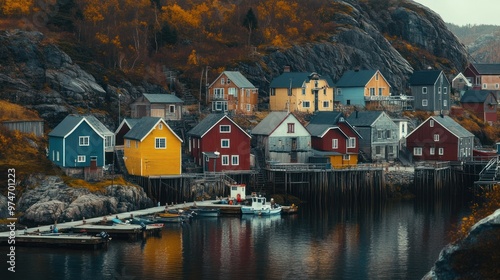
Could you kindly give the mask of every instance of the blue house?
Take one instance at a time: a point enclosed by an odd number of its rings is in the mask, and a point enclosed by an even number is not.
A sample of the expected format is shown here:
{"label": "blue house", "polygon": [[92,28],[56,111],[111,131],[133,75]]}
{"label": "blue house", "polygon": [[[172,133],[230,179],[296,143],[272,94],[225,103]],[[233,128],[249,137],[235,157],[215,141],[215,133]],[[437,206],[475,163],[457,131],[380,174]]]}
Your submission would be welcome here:
{"label": "blue house", "polygon": [[350,70],[345,72],[335,85],[335,102],[344,105],[350,105],[361,106],[363,107],[373,102],[378,102],[389,99],[391,95],[391,87],[389,83],[381,73],[379,70]]}
{"label": "blue house", "polygon": [[55,164],[63,168],[68,175],[84,175],[86,179],[97,176],[102,173],[102,167],[106,164],[105,159],[106,149],[110,149],[112,145],[112,141],[109,136],[113,139],[113,133],[106,128],[98,119],[93,116],[69,115],[48,134],[49,138],[49,159]]}

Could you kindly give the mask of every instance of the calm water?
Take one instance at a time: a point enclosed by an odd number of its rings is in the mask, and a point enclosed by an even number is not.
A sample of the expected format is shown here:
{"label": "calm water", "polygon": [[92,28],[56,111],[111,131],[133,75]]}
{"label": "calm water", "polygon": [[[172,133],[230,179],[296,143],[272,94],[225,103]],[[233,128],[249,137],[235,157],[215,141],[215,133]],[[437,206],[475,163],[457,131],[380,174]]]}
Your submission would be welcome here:
{"label": "calm water", "polygon": [[6,263],[6,247],[0,247],[2,264],[1,279],[420,279],[430,270],[440,251],[450,240],[449,234],[455,224],[466,212],[464,207],[455,203],[430,203],[425,205],[411,201],[386,204],[375,207],[349,207],[325,209],[316,205],[302,205],[298,214],[289,216],[263,217],[226,217],[193,219],[190,223],[182,225],[168,224],[163,230],[161,237],[150,237],[143,241],[131,242],[113,239],[107,250],[93,251],[17,247],[16,274],[8,273]]}

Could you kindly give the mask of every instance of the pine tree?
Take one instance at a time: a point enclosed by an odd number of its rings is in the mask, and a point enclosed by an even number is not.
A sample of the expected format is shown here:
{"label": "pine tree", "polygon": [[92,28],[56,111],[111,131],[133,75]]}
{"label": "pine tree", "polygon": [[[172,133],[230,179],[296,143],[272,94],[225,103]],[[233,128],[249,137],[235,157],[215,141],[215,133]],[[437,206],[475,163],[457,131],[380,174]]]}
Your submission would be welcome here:
{"label": "pine tree", "polygon": [[251,41],[251,39],[252,31],[258,28],[258,23],[257,18],[254,13],[252,8],[250,8],[247,12],[243,21],[243,26],[248,30],[249,34],[248,41],[248,45],[250,45]]}

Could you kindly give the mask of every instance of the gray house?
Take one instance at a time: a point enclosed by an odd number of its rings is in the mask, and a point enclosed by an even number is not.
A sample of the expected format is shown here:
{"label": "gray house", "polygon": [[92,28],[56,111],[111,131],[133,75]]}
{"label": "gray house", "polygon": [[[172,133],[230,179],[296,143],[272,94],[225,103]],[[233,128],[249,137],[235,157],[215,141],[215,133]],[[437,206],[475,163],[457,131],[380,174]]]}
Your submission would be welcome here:
{"label": "gray house", "polygon": [[360,149],[360,160],[364,158],[364,159],[372,161],[386,161],[398,158],[399,146],[399,126],[383,111],[355,111],[346,119],[362,137],[359,141]]}
{"label": "gray house", "polygon": [[135,102],[130,105],[131,109],[131,118],[141,118],[146,116],[155,117],[160,117],[166,120],[181,120],[183,111],[183,103],[184,101],[172,94],[143,94],[143,96],[139,97]]}
{"label": "gray house", "polygon": [[271,112],[268,116],[261,121],[252,131],[252,137],[257,142],[255,146],[259,149],[264,150],[266,160],[276,163],[307,163],[311,152],[311,136],[308,131],[292,113],[282,112]]}
{"label": "gray house", "polygon": [[413,106],[415,110],[428,111],[436,113],[434,114],[444,113],[448,113],[450,109],[450,83],[444,74],[444,72],[440,70],[426,70],[422,71],[415,71],[409,79],[409,85],[411,92],[411,94],[414,98],[414,102]]}

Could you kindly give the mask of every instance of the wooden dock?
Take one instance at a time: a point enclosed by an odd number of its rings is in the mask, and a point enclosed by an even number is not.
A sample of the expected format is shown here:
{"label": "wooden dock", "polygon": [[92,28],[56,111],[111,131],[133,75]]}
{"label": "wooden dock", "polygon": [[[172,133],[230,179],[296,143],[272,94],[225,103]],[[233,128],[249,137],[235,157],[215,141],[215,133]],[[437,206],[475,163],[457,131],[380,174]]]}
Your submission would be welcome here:
{"label": "wooden dock", "polygon": [[129,224],[102,225],[90,224],[86,224],[84,225],[79,225],[71,228],[72,231],[77,232],[85,232],[89,234],[98,234],[102,232],[105,232],[114,238],[125,238],[129,240],[136,240],[141,237],[145,238],[149,235],[159,235],[164,224],[156,225],[147,225],[143,228],[141,225]]}
{"label": "wooden dock", "polygon": [[[78,234],[54,234],[50,235],[40,234],[40,235],[32,233],[28,234],[16,235],[15,240],[15,246],[40,247],[57,247],[72,248],[93,249],[97,249],[106,248],[110,239],[105,239],[98,236],[94,236]],[[8,245],[8,237],[2,236],[0,238],[0,244],[4,245]]]}

